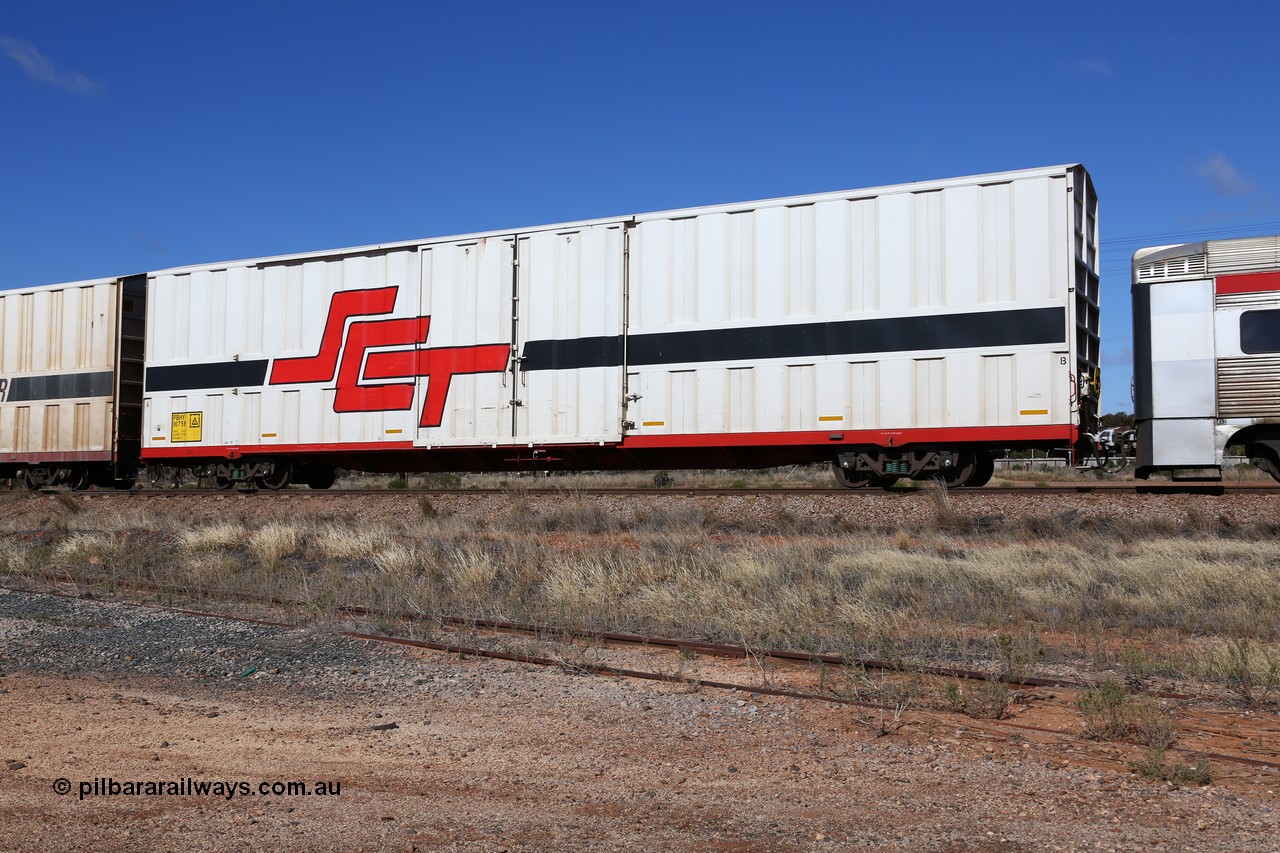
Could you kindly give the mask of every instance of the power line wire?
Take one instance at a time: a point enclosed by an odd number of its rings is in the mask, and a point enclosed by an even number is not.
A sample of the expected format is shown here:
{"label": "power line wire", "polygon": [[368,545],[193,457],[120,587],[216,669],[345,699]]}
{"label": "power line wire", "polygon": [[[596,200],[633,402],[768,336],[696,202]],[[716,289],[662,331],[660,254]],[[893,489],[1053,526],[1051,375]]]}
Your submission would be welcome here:
{"label": "power line wire", "polygon": [[1280,229],[1280,221],[1247,223],[1240,225],[1197,229],[1179,232],[1170,232],[1105,239],[1101,240],[1101,248],[1128,245],[1154,241],[1195,242],[1203,238],[1257,229],[1272,232]]}

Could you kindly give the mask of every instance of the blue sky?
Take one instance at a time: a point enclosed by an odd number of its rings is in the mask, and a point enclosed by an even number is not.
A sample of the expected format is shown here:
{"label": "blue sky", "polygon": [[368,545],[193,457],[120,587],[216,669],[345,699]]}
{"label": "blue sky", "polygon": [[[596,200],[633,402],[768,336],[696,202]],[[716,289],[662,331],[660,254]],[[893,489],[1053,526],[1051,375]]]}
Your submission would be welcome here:
{"label": "blue sky", "polygon": [[1276,158],[1279,4],[917,3],[913,4],[708,2],[380,3],[49,3],[8,3],[0,21],[0,289],[121,274],[180,265],[1074,162],[1084,162],[1099,187],[1103,241],[1104,410],[1130,410],[1131,341],[1128,293],[1129,255],[1139,246],[1280,231],[1280,158]]}

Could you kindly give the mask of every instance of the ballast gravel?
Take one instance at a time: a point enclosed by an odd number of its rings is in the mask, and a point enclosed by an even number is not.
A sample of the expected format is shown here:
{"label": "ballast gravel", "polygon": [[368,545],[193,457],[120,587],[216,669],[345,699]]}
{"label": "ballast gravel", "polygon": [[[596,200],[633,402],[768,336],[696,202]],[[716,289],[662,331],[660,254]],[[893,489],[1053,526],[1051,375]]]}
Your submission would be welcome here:
{"label": "ballast gravel", "polygon": [[[0,848],[8,850],[844,850],[1201,850],[1280,850],[1277,788],[1243,795],[1224,785],[1185,789],[1079,765],[1027,743],[976,740],[956,728],[912,723],[882,738],[847,708],[788,699],[578,675],[560,670],[437,654],[343,638],[334,631],[239,623],[169,611],[20,592],[0,592]],[[330,794],[273,794],[270,785],[288,782],[325,783]],[[146,785],[184,782],[181,791],[145,793]],[[224,783],[224,793],[193,793],[196,784]],[[141,794],[109,793],[134,782]]]}

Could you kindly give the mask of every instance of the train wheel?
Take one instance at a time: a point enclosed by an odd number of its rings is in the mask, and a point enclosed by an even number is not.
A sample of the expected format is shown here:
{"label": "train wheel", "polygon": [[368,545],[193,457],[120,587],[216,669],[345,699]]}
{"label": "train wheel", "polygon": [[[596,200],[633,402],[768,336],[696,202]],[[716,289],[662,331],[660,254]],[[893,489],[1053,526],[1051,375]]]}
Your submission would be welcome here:
{"label": "train wheel", "polygon": [[977,465],[973,474],[963,485],[969,487],[978,487],[985,486],[992,478],[995,468],[994,460],[989,451],[983,450],[975,451]]}
{"label": "train wheel", "polygon": [[305,482],[310,488],[318,490],[323,490],[331,488],[336,481],[337,472],[336,469],[329,467],[308,468]]}
{"label": "train wheel", "polygon": [[229,490],[233,484],[233,480],[229,477],[215,474],[213,478],[213,484],[215,489],[222,490]]}
{"label": "train wheel", "polygon": [[35,491],[41,488],[42,484],[38,482],[29,469],[23,469],[18,479],[24,489],[28,491]]}
{"label": "train wheel", "polygon": [[941,478],[947,486],[952,487],[966,486],[971,485],[979,472],[979,463],[978,454],[969,450],[964,450],[959,455],[960,464],[949,469],[945,469],[940,472]]}
{"label": "train wheel", "polygon": [[847,471],[838,463],[833,463],[833,472],[837,481],[842,487],[855,489],[874,488],[891,489],[898,481],[899,477],[889,476],[876,476],[871,474],[858,478],[850,478]]}
{"label": "train wheel", "polygon": [[87,489],[92,484],[92,478],[89,469],[82,466],[78,466],[69,470],[67,478],[67,482],[70,488],[74,491],[79,491]]}
{"label": "train wheel", "polygon": [[164,465],[152,465],[147,468],[146,473],[147,479],[150,485],[155,488],[178,488],[181,483],[181,469]]}
{"label": "train wheel", "polygon": [[258,484],[263,488],[271,490],[279,490],[288,486],[291,480],[292,467],[289,463],[278,462],[273,465],[271,473],[256,478]]}
{"label": "train wheel", "polygon": [[840,485],[846,488],[857,489],[867,488],[872,485],[876,478],[869,474],[863,477],[850,476],[850,471],[842,466],[837,462],[833,462],[832,467],[835,478]]}
{"label": "train wheel", "polygon": [[1270,475],[1276,480],[1280,482],[1280,459],[1269,447],[1261,445],[1250,445],[1246,450],[1253,465]]}

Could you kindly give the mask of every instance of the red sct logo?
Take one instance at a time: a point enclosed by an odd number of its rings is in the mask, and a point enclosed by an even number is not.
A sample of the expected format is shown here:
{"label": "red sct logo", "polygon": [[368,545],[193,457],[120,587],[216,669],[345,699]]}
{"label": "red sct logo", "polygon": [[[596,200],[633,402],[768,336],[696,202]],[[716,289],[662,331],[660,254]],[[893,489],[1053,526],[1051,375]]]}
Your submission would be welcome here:
{"label": "red sct logo", "polygon": [[[405,411],[413,406],[415,378],[426,377],[427,386],[419,427],[440,427],[451,380],[456,375],[503,372],[511,355],[509,344],[488,344],[458,347],[421,348],[429,333],[431,316],[347,322],[353,318],[389,313],[393,310],[398,287],[392,287],[337,292],[332,298],[319,350],[315,356],[275,359],[268,384],[274,385],[336,382],[334,408],[335,412]],[[411,381],[364,385],[361,381],[404,379]],[[385,350],[390,347],[411,347],[406,349]]]}

